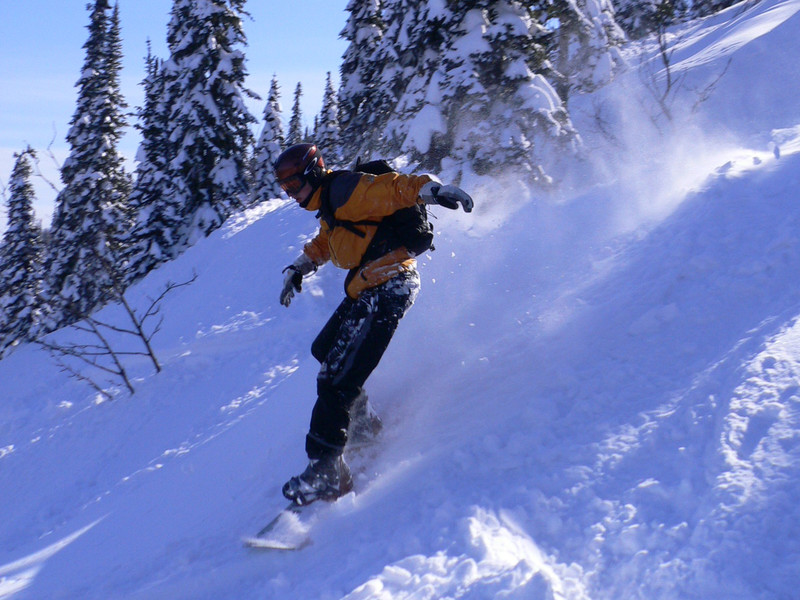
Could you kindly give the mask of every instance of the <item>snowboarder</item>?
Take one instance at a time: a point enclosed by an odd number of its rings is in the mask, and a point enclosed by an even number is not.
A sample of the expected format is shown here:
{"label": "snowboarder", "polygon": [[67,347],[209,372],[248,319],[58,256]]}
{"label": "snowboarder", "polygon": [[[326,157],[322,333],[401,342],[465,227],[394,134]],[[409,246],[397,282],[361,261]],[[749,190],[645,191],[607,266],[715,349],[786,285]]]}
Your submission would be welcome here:
{"label": "snowboarder", "polygon": [[368,404],[363,385],[382,357],[400,320],[415,300],[420,283],[413,252],[407,250],[401,235],[381,227],[381,222],[396,211],[417,205],[437,204],[452,209],[461,205],[466,212],[472,211],[473,202],[468,194],[456,186],[443,184],[433,175],[405,175],[394,172],[376,175],[355,171],[328,171],[319,149],[311,143],[293,145],[280,155],[274,165],[277,182],[304,209],[316,212],[321,225],[316,237],[305,245],[299,257],[284,270],[286,274],[280,297],[281,304],[288,307],[295,293],[301,291],[302,279],[330,260],[337,266],[349,270],[345,283],[346,296],[312,344],[312,354],[322,364],[317,379],[317,399],[313,409],[305,447],[310,462],[301,475],[292,478],[283,486],[283,495],[300,506],[320,499],[333,500],[352,490],[352,477],[343,456],[349,429],[376,434],[382,425]]}

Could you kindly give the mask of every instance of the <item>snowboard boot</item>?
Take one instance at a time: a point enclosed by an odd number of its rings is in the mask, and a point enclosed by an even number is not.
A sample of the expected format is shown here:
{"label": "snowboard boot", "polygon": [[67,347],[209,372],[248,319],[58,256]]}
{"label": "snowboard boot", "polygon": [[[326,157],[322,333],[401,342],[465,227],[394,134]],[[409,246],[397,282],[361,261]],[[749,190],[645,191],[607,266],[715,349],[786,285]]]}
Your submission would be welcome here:
{"label": "snowboard boot", "polygon": [[300,506],[306,505],[318,500],[332,501],[350,492],[353,487],[352,475],[348,466],[341,455],[332,455],[317,459],[312,459],[303,473],[290,479],[283,487],[283,496]]}
{"label": "snowboard boot", "polygon": [[350,412],[350,425],[348,429],[348,446],[354,448],[369,445],[375,442],[383,427],[383,423],[372,407],[365,392],[363,391],[355,400]]}

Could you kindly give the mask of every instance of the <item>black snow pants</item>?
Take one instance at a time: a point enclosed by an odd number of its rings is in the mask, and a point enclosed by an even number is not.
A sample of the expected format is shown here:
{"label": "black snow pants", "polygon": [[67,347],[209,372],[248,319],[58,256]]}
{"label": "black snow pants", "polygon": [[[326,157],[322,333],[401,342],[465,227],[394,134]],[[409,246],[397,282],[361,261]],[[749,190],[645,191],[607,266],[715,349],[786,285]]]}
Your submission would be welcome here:
{"label": "black snow pants", "polygon": [[391,339],[400,320],[413,303],[419,290],[420,280],[416,269],[401,273],[382,285],[365,290],[356,301],[346,296],[312,344],[312,355],[322,364],[317,380],[317,400],[313,409],[309,431],[306,440],[306,451],[310,459],[317,459],[330,454],[341,454],[346,444],[351,408],[368,377],[377,366]]}

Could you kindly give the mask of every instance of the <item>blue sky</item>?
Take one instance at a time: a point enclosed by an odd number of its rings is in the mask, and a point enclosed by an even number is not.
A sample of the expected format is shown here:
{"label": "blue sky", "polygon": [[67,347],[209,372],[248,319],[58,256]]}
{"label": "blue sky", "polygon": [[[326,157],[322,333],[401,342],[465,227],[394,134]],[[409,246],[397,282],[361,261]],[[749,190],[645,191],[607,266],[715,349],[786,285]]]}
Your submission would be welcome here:
{"label": "blue sky", "polygon": [[[87,0],[0,0],[0,180],[6,185],[13,166],[13,155],[29,144],[40,152],[40,166],[48,179],[60,187],[56,165],[45,152],[49,145],[59,164],[66,156],[68,148],[64,140],[76,103],[76,83],[83,63],[88,21]],[[310,122],[320,109],[326,74],[329,70],[338,85],[338,68],[347,43],[338,37],[346,22],[346,0],[253,0],[246,5],[252,18],[246,18],[248,87],[266,99],[272,75],[277,74],[281,88],[284,113],[290,112],[295,84],[303,82],[303,113]],[[141,104],[146,42],[150,39],[155,55],[167,57],[165,38],[172,0],[119,0],[124,57],[122,77],[123,92],[131,109]],[[40,178],[34,177],[37,196],[37,216],[48,225],[56,192]],[[139,139],[132,129],[123,139],[121,150],[130,160],[133,156]],[[249,104],[254,115],[260,119],[264,104],[260,101]],[[0,231],[5,228],[5,206],[0,207]]]}

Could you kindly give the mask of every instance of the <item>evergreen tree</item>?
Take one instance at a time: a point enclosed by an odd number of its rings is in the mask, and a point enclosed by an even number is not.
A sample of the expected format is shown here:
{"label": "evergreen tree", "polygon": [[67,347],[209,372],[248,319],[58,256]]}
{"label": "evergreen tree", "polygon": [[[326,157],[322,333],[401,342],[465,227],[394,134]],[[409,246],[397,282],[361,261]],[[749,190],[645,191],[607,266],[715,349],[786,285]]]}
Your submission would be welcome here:
{"label": "evergreen tree", "polygon": [[[392,118],[383,128],[382,152],[391,155],[408,152],[426,154],[430,151],[431,136],[435,131],[443,135],[446,131],[446,123],[442,112],[439,73],[445,49],[445,43],[449,38],[447,27],[454,24],[453,13],[443,5],[438,5],[420,0],[404,0],[393,11],[402,19],[386,34],[385,39],[395,40],[394,54],[398,57],[398,65],[391,69],[384,79],[399,99],[395,101]],[[436,75],[436,83],[432,83]]]}
{"label": "evergreen tree", "polygon": [[24,152],[15,155],[15,164],[9,184],[10,194],[7,201],[8,226],[4,234],[0,257],[0,358],[9,347],[29,338],[34,332],[37,316],[42,304],[41,285],[42,252],[40,242],[41,233],[34,221],[33,203],[36,197],[30,179],[32,170],[31,159],[35,159],[35,152],[29,146]]}
{"label": "evergreen tree", "polygon": [[268,99],[264,111],[264,126],[256,146],[255,156],[253,197],[255,202],[262,202],[274,198],[283,197],[283,192],[275,178],[273,167],[285,144],[281,119],[282,109],[280,103],[280,92],[277,77],[273,76]]}
{"label": "evergreen tree", "polygon": [[257,122],[245,106],[244,96],[256,96],[243,86],[246,74],[244,53],[235,47],[246,44],[241,18],[245,0],[174,0],[167,39],[171,57],[162,65],[165,84],[164,99],[171,110],[169,121],[172,127],[169,140],[172,204],[180,209],[181,228],[172,237],[174,245],[169,254],[174,255],[219,227],[232,212],[246,206],[250,193],[247,174],[248,149],[252,147],[250,124]]}
{"label": "evergreen tree", "polygon": [[303,142],[304,138],[301,107],[300,103],[302,95],[302,86],[299,81],[295,89],[293,106],[286,139],[286,145],[291,146]]}
{"label": "evergreen tree", "polygon": [[461,163],[481,175],[501,165],[520,167],[534,179],[547,182],[540,165],[549,156],[548,145],[575,150],[579,141],[566,111],[566,100],[571,89],[590,90],[609,81],[621,59],[617,47],[625,37],[614,21],[610,0],[440,0],[350,0],[348,24],[342,35],[350,41],[342,69],[342,86],[339,92],[341,135],[345,157],[402,154],[417,167],[438,170],[446,164]]}
{"label": "evergreen tree", "polygon": [[176,204],[170,172],[170,138],[169,123],[170,108],[164,101],[165,79],[161,61],[151,54],[149,43],[146,60],[146,75],[142,83],[144,90],[144,105],[138,109],[139,122],[136,126],[141,133],[142,139],[136,157],[137,162],[136,179],[130,199],[130,207],[136,217],[127,244],[129,261],[127,278],[132,281],[144,276],[156,265],[173,257],[176,247],[175,235],[181,229],[181,207]]}
{"label": "evergreen tree", "polygon": [[326,81],[321,112],[315,124],[314,140],[321,150],[328,164],[334,166],[341,163],[338,99],[331,80],[331,73],[328,71]]}
{"label": "evergreen tree", "polygon": [[[690,9],[684,0],[614,0],[615,20],[630,38],[637,39],[654,32],[661,31],[687,17]],[[695,8],[699,7],[698,3],[692,3]]]}
{"label": "evergreen tree", "polygon": [[126,205],[131,183],[123,168],[123,159],[117,148],[125,123],[124,111],[125,105],[120,92],[119,75],[121,63],[121,46],[119,38],[119,19],[117,6],[112,12],[107,0],[97,0],[89,6],[90,14],[89,36],[85,46],[86,58],[78,83],[78,102],[67,137],[71,151],[60,172],[64,186],[56,200],[46,278],[48,300],[52,308],[49,328],[58,327],[71,320],[87,314],[107,297],[110,283],[101,263],[120,245],[120,232],[126,228],[128,213]]}
{"label": "evergreen tree", "polygon": [[691,3],[691,8],[689,11],[690,17],[694,18],[707,16],[713,14],[731,6],[739,0],[698,0]]}
{"label": "evergreen tree", "polygon": [[645,36],[655,30],[656,26],[655,22],[658,4],[661,0],[615,0],[614,3],[616,21],[627,35],[632,39],[638,39]]}
{"label": "evergreen tree", "polygon": [[[115,3],[110,18],[108,34],[106,61],[107,92],[109,108],[103,117],[109,120],[107,130],[112,133],[115,149],[128,124],[126,115],[128,106],[121,92],[120,74],[122,69],[123,50],[122,46],[119,4]],[[115,151],[113,156],[108,157],[108,171],[111,184],[112,199],[106,212],[107,225],[115,230],[115,243],[120,244],[120,238],[129,228],[131,212],[128,203],[132,184],[131,177],[123,168],[124,159],[120,153]]]}
{"label": "evergreen tree", "polygon": [[566,103],[572,90],[592,91],[609,82],[619,65],[624,62],[618,49],[624,39],[624,34],[614,18],[614,9],[610,0],[548,0],[541,5],[535,14],[549,23],[557,23],[548,48],[548,55],[559,75],[554,82],[560,97]]}
{"label": "evergreen tree", "polygon": [[419,17],[421,0],[384,0],[381,5],[381,19],[384,28],[380,39],[368,60],[372,67],[372,79],[367,84],[364,95],[364,100],[358,109],[359,113],[350,122],[349,127],[356,127],[361,131],[356,136],[360,146],[355,150],[358,156],[368,156],[390,152],[386,142],[386,126],[392,118],[409,80],[404,62],[408,57],[413,55],[413,51],[405,52],[408,45],[407,35],[410,21],[416,21]]}
{"label": "evergreen tree", "polygon": [[345,159],[349,161],[362,154],[367,121],[370,115],[365,108],[369,98],[375,93],[376,83],[383,65],[377,63],[375,59],[385,28],[381,16],[381,0],[350,0],[346,10],[350,13],[345,27],[340,35],[349,42],[340,70],[339,106],[340,112],[341,143]]}
{"label": "evergreen tree", "polygon": [[551,69],[546,59],[546,32],[538,22],[529,4],[516,0],[469,0],[449,3],[447,8],[434,13],[430,9],[408,29],[414,32],[412,49],[424,46],[424,40],[443,39],[442,44],[429,44],[428,54],[420,53],[419,67],[396,110],[398,118],[387,127],[390,143],[402,142],[399,150],[421,167],[435,171],[453,163],[482,175],[502,166],[513,166],[518,172],[527,172],[530,179],[547,182],[540,167],[549,153],[545,151],[551,144],[573,146],[577,138],[562,102],[547,79]]}

